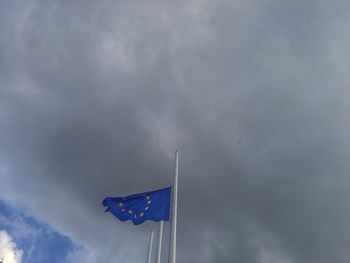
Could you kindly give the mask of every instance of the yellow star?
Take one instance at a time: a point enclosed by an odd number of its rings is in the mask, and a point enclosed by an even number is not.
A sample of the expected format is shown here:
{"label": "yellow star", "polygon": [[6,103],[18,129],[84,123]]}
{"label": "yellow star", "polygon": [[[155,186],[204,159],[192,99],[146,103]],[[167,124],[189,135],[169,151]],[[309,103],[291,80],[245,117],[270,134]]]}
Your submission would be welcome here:
{"label": "yellow star", "polygon": [[121,201],[119,204],[119,207],[122,207],[123,205],[123,203]]}
{"label": "yellow star", "polygon": [[146,196],[146,199],[149,200],[150,200],[150,196]]}
{"label": "yellow star", "polygon": [[148,211],[147,210],[149,209],[148,205],[147,208],[146,206],[144,210]]}
{"label": "yellow star", "polygon": [[134,212],[132,210],[128,210],[128,213],[131,214]]}
{"label": "yellow star", "polygon": [[148,200],[147,203],[148,205],[151,204],[151,200]]}
{"label": "yellow star", "polygon": [[144,213],[142,212],[141,211],[140,216],[143,217]]}

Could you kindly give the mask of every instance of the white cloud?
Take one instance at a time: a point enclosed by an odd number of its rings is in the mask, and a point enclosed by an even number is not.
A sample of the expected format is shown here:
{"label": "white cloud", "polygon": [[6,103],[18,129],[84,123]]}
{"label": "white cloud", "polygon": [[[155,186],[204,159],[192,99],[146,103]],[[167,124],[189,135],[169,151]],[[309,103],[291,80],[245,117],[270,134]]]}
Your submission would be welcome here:
{"label": "white cloud", "polygon": [[0,231],[0,258],[4,258],[4,263],[18,263],[22,262],[22,251],[18,249],[11,236],[5,231]]}

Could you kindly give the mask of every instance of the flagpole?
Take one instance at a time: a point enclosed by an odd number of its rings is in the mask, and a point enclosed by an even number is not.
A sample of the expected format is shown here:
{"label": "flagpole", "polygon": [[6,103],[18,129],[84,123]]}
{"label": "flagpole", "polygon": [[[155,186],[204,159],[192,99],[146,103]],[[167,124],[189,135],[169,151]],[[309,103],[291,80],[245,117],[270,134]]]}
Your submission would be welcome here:
{"label": "flagpole", "polygon": [[170,248],[169,259],[169,263],[176,263],[176,242],[177,222],[177,208],[178,188],[178,151],[176,151],[175,154],[175,170],[173,186],[172,210],[171,225],[171,233]]}
{"label": "flagpole", "polygon": [[158,234],[157,247],[156,263],[160,263],[161,261],[161,257],[162,243],[163,227],[163,220],[159,222]]}
{"label": "flagpole", "polygon": [[151,263],[152,254],[153,240],[153,231],[151,231],[150,234],[149,244],[148,253],[148,258],[147,263]]}

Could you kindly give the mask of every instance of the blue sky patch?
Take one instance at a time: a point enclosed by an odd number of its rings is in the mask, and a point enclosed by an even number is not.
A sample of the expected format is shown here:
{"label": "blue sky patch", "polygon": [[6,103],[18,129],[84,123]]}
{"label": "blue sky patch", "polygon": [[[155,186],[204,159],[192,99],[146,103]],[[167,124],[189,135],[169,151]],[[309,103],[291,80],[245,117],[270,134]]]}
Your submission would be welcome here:
{"label": "blue sky patch", "polygon": [[4,201],[0,201],[0,230],[6,230],[12,237],[18,248],[23,251],[22,263],[58,263],[67,262],[67,256],[71,252],[78,248],[70,239],[54,230],[48,225],[26,215],[17,208],[14,208],[8,205]]}

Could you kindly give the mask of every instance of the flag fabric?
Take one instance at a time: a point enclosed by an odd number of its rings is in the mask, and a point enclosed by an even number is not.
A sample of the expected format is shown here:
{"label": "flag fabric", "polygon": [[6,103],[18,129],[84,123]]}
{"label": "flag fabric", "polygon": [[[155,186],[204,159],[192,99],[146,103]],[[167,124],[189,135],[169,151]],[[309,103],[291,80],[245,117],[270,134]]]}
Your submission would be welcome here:
{"label": "flag fabric", "polygon": [[103,204],[106,208],[106,212],[110,212],[120,220],[123,221],[131,220],[135,226],[143,223],[147,220],[150,220],[158,222],[163,220],[164,221],[168,221],[170,216],[170,208],[171,186],[166,188],[148,192],[135,194],[124,197],[108,197],[103,200]]}

